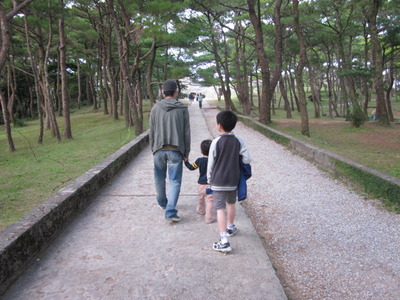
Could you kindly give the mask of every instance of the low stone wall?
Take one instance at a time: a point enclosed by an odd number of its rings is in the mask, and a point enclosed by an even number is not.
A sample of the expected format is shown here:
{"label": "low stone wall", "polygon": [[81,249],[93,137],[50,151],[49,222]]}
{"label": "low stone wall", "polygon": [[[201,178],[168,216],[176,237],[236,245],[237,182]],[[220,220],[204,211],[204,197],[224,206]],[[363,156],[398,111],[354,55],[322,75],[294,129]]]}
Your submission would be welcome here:
{"label": "low stone wall", "polygon": [[400,204],[400,180],[391,176],[369,168],[343,157],[307,143],[280,132],[255,120],[250,117],[239,115],[240,121],[279,143],[280,143],[326,170],[331,172],[338,176],[343,176],[358,184],[363,187],[366,192],[370,193],[376,197],[395,203]]}
{"label": "low stone wall", "polygon": [[149,132],[146,131],[111,155],[102,162],[79,177],[69,185],[61,190],[54,196],[32,210],[19,221],[9,226],[0,233],[0,296],[20,274],[26,270],[36,256],[49,245],[49,244],[66,226],[75,217],[92,201],[93,197],[96,193],[101,188],[148,145],[149,141]]}

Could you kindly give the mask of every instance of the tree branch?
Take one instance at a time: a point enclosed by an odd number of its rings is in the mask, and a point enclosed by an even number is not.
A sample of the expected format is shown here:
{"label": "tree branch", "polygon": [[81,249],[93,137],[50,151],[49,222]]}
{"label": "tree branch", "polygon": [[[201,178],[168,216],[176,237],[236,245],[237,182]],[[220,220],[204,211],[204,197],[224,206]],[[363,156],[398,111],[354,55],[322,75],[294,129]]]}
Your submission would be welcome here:
{"label": "tree branch", "polygon": [[14,0],[13,3],[13,10],[6,14],[6,21],[8,21],[10,20],[24,8],[32,2],[35,0],[26,0],[19,4],[16,3],[18,2]]}

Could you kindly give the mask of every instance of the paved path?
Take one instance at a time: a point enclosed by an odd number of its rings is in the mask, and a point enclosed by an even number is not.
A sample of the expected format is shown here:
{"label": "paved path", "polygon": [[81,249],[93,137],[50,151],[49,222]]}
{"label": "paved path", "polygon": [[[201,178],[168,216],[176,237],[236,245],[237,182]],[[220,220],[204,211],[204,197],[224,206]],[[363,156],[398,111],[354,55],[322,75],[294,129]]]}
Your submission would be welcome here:
{"label": "paved path", "polygon": [[[120,175],[101,190],[92,205],[69,226],[13,286],[3,295],[2,299],[199,299],[287,299],[259,238],[250,221],[245,214],[242,207],[238,206],[236,224],[241,231],[230,239],[234,251],[229,254],[218,253],[211,249],[212,244],[218,239],[217,223],[205,224],[204,217],[196,213],[196,192],[198,172],[185,169],[180,199],[178,204],[179,214],[183,219],[179,224],[171,224],[165,221],[164,212],[156,205],[152,169],[152,155],[148,146]],[[199,145],[202,140],[211,137],[197,104],[189,108],[191,116],[192,141],[191,162],[200,155]]]}

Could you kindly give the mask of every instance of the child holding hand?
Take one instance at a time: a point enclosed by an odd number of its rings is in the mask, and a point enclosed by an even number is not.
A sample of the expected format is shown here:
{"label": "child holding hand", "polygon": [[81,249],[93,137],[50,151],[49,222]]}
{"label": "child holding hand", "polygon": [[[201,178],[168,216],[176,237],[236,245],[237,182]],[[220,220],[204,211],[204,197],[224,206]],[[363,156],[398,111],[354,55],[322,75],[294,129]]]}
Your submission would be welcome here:
{"label": "child holding hand", "polygon": [[198,197],[197,212],[201,215],[205,215],[205,222],[210,223],[214,222],[213,211],[213,196],[209,189],[207,189],[207,171],[208,157],[210,146],[212,141],[208,139],[202,141],[200,146],[201,152],[203,156],[196,159],[196,161],[191,165],[188,160],[185,160],[185,166],[190,170],[194,170],[199,169],[198,190]]}

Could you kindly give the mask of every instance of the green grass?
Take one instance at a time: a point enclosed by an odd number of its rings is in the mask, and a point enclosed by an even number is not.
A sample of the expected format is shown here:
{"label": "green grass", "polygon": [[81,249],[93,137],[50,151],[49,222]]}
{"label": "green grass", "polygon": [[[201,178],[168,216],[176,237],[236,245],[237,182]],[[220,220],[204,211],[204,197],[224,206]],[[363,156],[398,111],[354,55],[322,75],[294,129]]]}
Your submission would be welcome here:
{"label": "green grass", "polygon": [[[99,163],[122,146],[131,141],[135,136],[134,128],[126,128],[122,115],[121,120],[114,120],[101,111],[93,112],[90,107],[71,113],[71,118],[73,139],[59,142],[46,130],[42,146],[37,144],[37,140],[39,132],[39,121],[25,121],[25,127],[13,128],[12,134],[17,151],[13,153],[9,152],[4,130],[0,131],[0,230],[16,221],[30,210],[58,192],[61,188],[66,186],[82,174]],[[58,117],[58,123],[62,132],[63,119]],[[143,125],[147,127],[147,120]]]}

